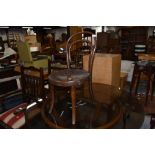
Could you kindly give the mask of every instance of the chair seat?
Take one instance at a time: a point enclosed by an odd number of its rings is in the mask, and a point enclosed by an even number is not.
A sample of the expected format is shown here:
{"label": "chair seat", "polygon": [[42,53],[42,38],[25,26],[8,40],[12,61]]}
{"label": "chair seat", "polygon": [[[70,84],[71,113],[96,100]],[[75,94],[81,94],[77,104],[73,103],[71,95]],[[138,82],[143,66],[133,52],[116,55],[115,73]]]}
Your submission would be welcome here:
{"label": "chair seat", "polygon": [[2,121],[10,127],[15,129],[20,128],[24,125],[25,125],[25,115],[23,111],[16,114],[14,113],[17,112],[18,109],[22,108],[22,109],[26,107],[28,105],[25,103],[23,103],[19,105],[1,114],[0,115],[0,120]]}
{"label": "chair seat", "polygon": [[62,86],[67,87],[75,85],[79,85],[85,80],[89,77],[90,74],[86,71],[81,69],[64,69],[66,70],[62,70],[56,71],[52,73],[51,74],[49,77],[49,82],[53,85]]}

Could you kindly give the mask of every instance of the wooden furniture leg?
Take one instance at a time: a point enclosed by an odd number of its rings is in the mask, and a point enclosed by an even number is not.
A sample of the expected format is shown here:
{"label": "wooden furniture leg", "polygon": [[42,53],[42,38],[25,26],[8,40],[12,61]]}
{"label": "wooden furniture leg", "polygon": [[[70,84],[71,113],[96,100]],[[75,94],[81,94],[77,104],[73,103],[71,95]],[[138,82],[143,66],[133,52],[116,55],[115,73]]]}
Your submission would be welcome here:
{"label": "wooden furniture leg", "polygon": [[152,86],[151,81],[151,75],[148,75],[148,79],[146,92],[145,105],[148,103],[148,100],[151,84]]}
{"label": "wooden furniture leg", "polygon": [[54,86],[52,84],[50,88],[51,93],[50,106],[49,113],[51,113],[54,105],[54,99],[55,101],[54,96]]}
{"label": "wooden furniture leg", "polygon": [[77,87],[73,86],[71,88],[71,93],[72,107],[72,124],[74,125],[76,122],[76,88]]}
{"label": "wooden furniture leg", "polygon": [[153,95],[155,84],[155,76],[154,74],[151,82],[151,102],[153,99]]}
{"label": "wooden furniture leg", "polygon": [[135,95],[137,95],[137,93],[139,85],[141,75],[141,71],[140,73],[138,73],[136,81],[135,91]]}
{"label": "wooden furniture leg", "polygon": [[130,95],[131,95],[137,80],[136,70],[134,68],[133,77],[131,82],[130,91]]}

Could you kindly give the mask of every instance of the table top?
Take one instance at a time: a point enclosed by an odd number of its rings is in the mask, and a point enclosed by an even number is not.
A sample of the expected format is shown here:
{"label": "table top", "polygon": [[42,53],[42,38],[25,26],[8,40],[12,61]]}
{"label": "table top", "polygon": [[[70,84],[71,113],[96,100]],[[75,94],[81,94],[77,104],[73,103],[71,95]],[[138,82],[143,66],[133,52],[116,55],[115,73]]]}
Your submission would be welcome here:
{"label": "table top", "polygon": [[[129,93],[124,90],[122,92],[118,87],[102,84],[93,84],[93,88],[95,99],[94,105],[90,103],[90,96],[88,92],[88,88],[87,87],[83,89],[85,91],[81,94],[83,95],[78,95],[77,99],[76,112],[77,119],[75,125],[72,125],[71,115],[72,109],[70,101],[65,99],[55,104],[52,114],[48,114],[48,108],[46,108],[47,103],[43,105],[42,111],[41,109],[43,118],[48,125],[52,128],[73,128],[82,129],[109,128],[115,128],[115,127],[120,121],[122,117],[122,109],[125,109],[127,106],[127,111],[136,113],[142,117],[140,124],[142,124],[144,119],[144,113],[143,106],[137,102],[139,101],[135,99],[136,98],[130,96]],[[122,127],[123,129],[123,124]]]}
{"label": "table top", "polygon": [[155,67],[155,61],[147,60],[141,60],[143,61],[138,61],[134,63],[137,65],[143,67]]}
{"label": "table top", "polygon": [[155,54],[138,54],[138,59],[141,60],[148,60],[155,61]]}

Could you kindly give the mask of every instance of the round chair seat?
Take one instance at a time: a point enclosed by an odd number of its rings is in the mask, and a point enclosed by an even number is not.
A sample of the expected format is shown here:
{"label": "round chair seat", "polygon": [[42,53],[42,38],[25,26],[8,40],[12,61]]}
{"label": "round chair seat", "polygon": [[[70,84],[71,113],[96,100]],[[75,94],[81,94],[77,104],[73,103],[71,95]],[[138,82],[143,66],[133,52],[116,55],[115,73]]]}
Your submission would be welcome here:
{"label": "round chair seat", "polygon": [[54,85],[67,87],[75,85],[79,85],[85,80],[89,77],[90,73],[87,72],[87,71],[80,69],[64,69],[66,70],[62,70],[56,71],[50,74],[49,79],[50,84]]}

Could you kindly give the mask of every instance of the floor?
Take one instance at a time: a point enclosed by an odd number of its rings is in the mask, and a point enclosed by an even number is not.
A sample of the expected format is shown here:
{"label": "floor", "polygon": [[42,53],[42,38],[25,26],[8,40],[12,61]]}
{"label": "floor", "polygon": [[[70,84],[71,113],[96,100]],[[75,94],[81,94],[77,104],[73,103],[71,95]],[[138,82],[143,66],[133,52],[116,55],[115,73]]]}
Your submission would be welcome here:
{"label": "floor", "polygon": [[[134,112],[131,112],[129,116],[127,116],[126,127],[126,129],[148,129],[150,128],[150,124],[151,114],[154,114],[155,112],[155,96],[152,101],[150,101],[146,106],[144,103],[144,96],[142,95],[140,96],[138,96],[139,102],[141,104],[144,106],[144,110],[145,116],[144,118],[140,115]],[[44,122],[40,114],[34,119],[32,119],[34,120],[30,122],[32,123],[30,123],[28,128],[33,129],[50,129],[50,127],[44,123]],[[123,127],[123,123],[122,118],[117,125],[114,126],[113,129],[122,129]],[[142,90],[142,89],[140,89],[140,90],[143,95]]]}
{"label": "floor", "polygon": [[[129,113],[131,114],[127,116],[126,125],[126,129],[149,129],[150,127],[150,123],[151,115],[154,114],[155,114],[155,93],[152,101],[150,101],[146,106],[144,103],[144,95],[140,95],[138,96],[139,102],[139,104],[143,105],[145,114],[145,117],[141,117],[143,116],[133,111]],[[51,127],[50,127],[46,124],[42,118],[40,113],[39,112],[37,116],[36,116],[31,120],[26,128],[29,129],[51,129]],[[122,129],[123,127],[123,121],[122,119],[112,128],[115,129]],[[139,88],[139,93],[142,94],[144,94],[144,89],[142,84],[140,90]],[[127,84],[125,89],[129,90],[129,85]],[[19,99],[20,101],[20,96]],[[11,101],[12,103],[12,100]]]}

